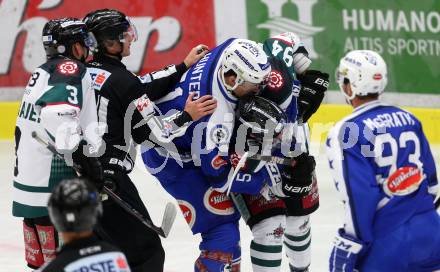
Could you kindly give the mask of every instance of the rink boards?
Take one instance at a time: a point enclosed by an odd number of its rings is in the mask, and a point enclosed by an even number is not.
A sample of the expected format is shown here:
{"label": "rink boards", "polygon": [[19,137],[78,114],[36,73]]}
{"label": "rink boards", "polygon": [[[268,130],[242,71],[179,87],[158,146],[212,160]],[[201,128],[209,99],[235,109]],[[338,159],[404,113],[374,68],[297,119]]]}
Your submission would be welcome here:
{"label": "rink boards", "polygon": [[[310,119],[310,125],[312,133],[311,137],[313,141],[324,141],[327,133],[334,123],[351,113],[352,110],[350,106],[346,105],[327,104],[323,104],[314,116]],[[423,108],[405,107],[403,108],[411,112],[422,122],[425,134],[431,144],[440,144],[440,117],[440,109],[430,108]],[[16,117],[19,109],[19,102],[0,102],[0,139],[12,139],[13,137]]]}

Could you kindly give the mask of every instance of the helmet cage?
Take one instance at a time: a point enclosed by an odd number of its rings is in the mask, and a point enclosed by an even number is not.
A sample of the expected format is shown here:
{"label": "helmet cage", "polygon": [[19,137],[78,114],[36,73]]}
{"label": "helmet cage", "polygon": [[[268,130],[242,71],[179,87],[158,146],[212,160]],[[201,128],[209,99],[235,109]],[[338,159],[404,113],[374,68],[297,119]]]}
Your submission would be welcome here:
{"label": "helmet cage", "polygon": [[277,137],[283,130],[287,122],[287,116],[281,108],[273,102],[267,99],[257,96],[248,96],[241,99],[239,103],[239,120],[242,124],[251,129],[249,135],[257,141],[262,142],[265,136],[272,132],[274,133],[273,138]]}

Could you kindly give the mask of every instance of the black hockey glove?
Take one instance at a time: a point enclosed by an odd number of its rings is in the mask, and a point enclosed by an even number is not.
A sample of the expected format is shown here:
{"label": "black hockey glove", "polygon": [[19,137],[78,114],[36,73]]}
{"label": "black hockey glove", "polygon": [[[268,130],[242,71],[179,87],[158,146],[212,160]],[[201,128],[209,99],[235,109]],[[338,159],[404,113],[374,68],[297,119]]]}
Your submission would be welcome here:
{"label": "black hockey glove", "polygon": [[102,187],[103,179],[103,171],[102,166],[100,162],[97,157],[92,157],[87,150],[87,143],[85,140],[81,140],[76,151],[72,153],[72,159],[74,163],[79,167],[79,174],[84,177],[89,179],[97,188],[99,191]]}
{"label": "black hockey glove", "polygon": [[122,161],[116,158],[106,158],[102,160],[103,162],[103,172],[104,186],[105,186],[113,191],[117,190],[121,181],[124,180],[127,171],[126,170],[122,163]]}
{"label": "black hockey glove", "polygon": [[301,82],[301,87],[299,96],[298,101],[298,107],[299,115],[302,119],[304,123],[316,112],[320,105],[324,97],[324,92],[328,89],[329,83],[329,75],[316,70],[308,70],[303,74],[298,76],[298,78]]}
{"label": "black hockey glove", "polygon": [[312,188],[313,177],[313,173],[315,169],[316,163],[314,157],[306,153],[304,153],[299,156],[295,158],[295,164],[292,166],[284,167],[281,171],[282,182],[283,188],[283,193],[288,196],[303,196],[308,195]]}

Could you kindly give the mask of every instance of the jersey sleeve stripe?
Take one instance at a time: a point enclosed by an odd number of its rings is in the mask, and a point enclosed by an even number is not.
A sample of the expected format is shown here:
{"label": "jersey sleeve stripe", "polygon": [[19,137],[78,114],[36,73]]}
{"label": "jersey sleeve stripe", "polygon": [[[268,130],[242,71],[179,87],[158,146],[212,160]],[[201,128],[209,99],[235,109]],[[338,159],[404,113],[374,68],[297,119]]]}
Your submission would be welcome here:
{"label": "jersey sleeve stripe", "polygon": [[80,106],[78,105],[73,104],[66,102],[54,102],[52,103],[48,103],[47,102],[46,107],[49,106],[64,105],[69,105],[77,108],[80,109]]}

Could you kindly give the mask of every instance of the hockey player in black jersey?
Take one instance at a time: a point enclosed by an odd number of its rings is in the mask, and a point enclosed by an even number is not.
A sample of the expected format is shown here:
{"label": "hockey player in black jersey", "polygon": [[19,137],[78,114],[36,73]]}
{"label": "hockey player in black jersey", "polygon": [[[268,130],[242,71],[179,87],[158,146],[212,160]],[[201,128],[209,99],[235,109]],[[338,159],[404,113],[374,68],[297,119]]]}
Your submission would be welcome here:
{"label": "hockey player in black jersey", "polygon": [[[105,179],[113,181],[116,187],[115,191],[120,197],[149,219],[148,212],[142,201],[136,188],[128,176],[134,165],[135,153],[135,145],[150,140],[156,143],[161,142],[166,142],[183,132],[188,124],[208,114],[212,113],[216,106],[216,102],[209,95],[193,101],[193,95],[188,98],[184,111],[177,113],[172,120],[163,121],[156,116],[153,101],[163,97],[171,91],[187,69],[205,55],[208,47],[201,45],[193,48],[181,64],[168,66],[162,70],[138,77],[128,70],[125,65],[121,62],[122,58],[130,55],[130,45],[137,39],[136,28],[124,14],[115,10],[104,9],[94,11],[86,15],[84,21],[97,40],[98,44],[94,51],[93,61],[89,63],[89,68],[94,81],[94,87],[97,98],[99,122],[105,123],[106,127],[103,137],[105,144],[105,151],[100,160],[103,166]],[[163,271],[164,252],[158,235],[147,228],[135,218],[128,214],[112,200],[103,202],[104,214],[98,225],[97,231],[102,238],[115,244],[125,253],[133,271]]]}
{"label": "hockey player in black jersey", "polygon": [[98,216],[102,215],[102,207],[99,195],[97,191],[90,183],[83,179],[76,178],[72,179],[64,180],[56,186],[49,199],[48,208],[50,218],[58,232],[61,234],[64,244],[57,252],[55,259],[37,271],[44,272],[81,271],[104,271],[127,272],[131,271],[124,254],[120,250],[104,241],[99,240],[93,233],[93,228],[97,221]]}

